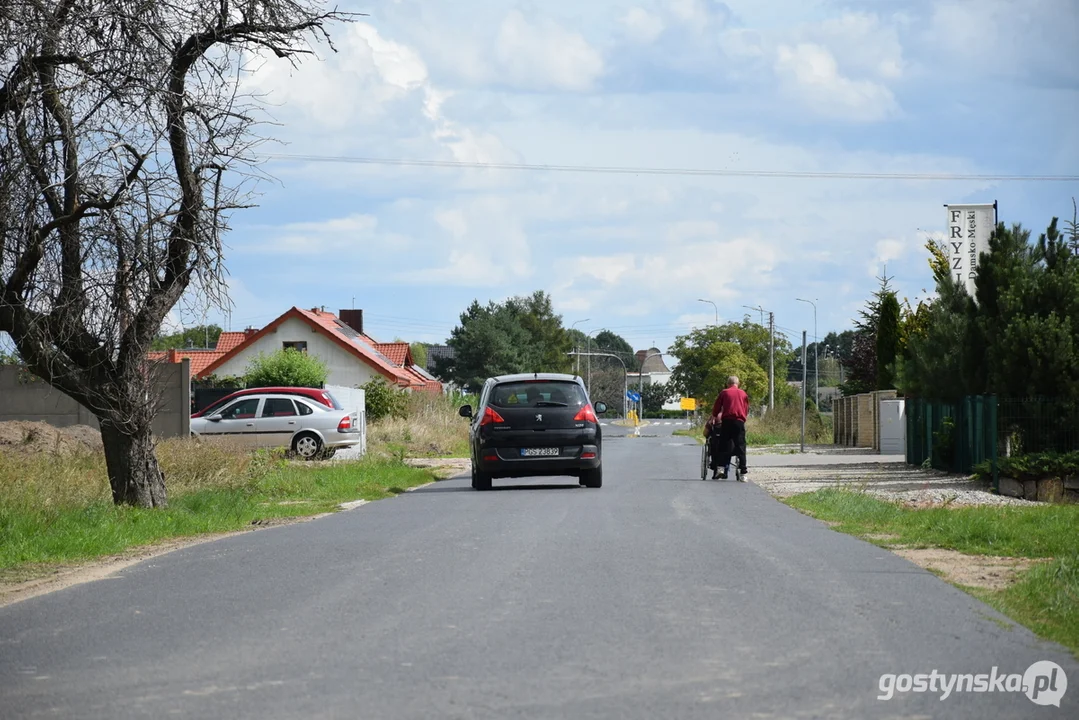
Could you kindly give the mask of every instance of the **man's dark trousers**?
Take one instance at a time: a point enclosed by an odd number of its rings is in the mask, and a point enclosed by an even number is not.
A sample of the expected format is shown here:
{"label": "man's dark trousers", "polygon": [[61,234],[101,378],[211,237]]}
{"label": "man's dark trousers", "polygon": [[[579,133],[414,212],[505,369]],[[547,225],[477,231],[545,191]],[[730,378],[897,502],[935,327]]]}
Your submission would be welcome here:
{"label": "man's dark trousers", "polygon": [[719,429],[718,440],[719,452],[715,453],[718,459],[717,465],[721,468],[728,466],[731,460],[733,444],[733,453],[738,459],[738,467],[743,471],[747,470],[746,453],[746,433],[744,420],[723,418]]}

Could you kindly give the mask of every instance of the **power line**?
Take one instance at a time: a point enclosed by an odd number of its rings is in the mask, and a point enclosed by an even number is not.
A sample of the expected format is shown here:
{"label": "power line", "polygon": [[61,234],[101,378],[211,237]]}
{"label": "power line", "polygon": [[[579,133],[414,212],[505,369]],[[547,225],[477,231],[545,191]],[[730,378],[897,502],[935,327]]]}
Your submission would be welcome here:
{"label": "power line", "polygon": [[277,154],[264,154],[267,159],[276,160],[432,168],[502,170],[644,175],[698,176],[707,177],[751,177],[808,179],[881,180],[942,181],[1079,182],[1079,175],[1025,175],[991,174],[935,173],[891,173],[875,172],[869,173],[847,172],[710,169],[528,164],[524,163],[488,163],[446,160],[418,160],[327,155]]}

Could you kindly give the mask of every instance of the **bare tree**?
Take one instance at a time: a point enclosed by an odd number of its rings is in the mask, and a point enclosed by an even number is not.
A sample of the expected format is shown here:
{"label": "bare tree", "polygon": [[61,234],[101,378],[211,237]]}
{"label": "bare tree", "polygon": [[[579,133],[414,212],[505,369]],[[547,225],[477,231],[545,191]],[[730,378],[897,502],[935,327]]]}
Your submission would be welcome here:
{"label": "bare tree", "polygon": [[99,419],[114,502],[159,508],[167,503],[165,482],[154,452],[151,425],[156,410],[147,352],[167,313],[191,288],[217,304],[225,303],[221,241],[231,211],[241,207],[253,176],[257,100],[240,93],[242,76],[262,57],[273,56],[293,62],[312,51],[312,42],[329,42],[326,26],[353,16],[325,8],[316,0],[8,0],[0,5],[0,330],[9,333],[27,369],[90,409]]}

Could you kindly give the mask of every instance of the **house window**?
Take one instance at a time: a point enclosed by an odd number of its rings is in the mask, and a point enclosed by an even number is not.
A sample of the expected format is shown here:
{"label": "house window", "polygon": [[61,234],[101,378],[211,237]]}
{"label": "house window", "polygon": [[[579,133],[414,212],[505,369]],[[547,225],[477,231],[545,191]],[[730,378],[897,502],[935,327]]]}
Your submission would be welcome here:
{"label": "house window", "polygon": [[282,343],[284,349],[294,349],[298,351],[303,353],[307,353],[307,341],[287,341]]}

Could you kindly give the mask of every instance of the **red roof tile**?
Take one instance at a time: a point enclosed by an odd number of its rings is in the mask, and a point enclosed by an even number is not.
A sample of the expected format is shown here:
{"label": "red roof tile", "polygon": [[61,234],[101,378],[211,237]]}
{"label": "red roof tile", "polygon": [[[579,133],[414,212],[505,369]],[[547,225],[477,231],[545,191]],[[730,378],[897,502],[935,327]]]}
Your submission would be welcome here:
{"label": "red roof tile", "polygon": [[227,352],[238,346],[245,338],[245,333],[241,331],[230,331],[221,333],[214,349],[219,352]]}
{"label": "red roof tile", "polygon": [[[190,373],[191,377],[196,377],[225,353],[214,350],[176,350],[178,359],[182,359],[186,358],[190,359]],[[148,359],[152,361],[168,361],[169,351],[152,351],[148,353]]]}
{"label": "red roof tile", "polygon": [[395,365],[399,367],[404,367],[410,359],[410,348],[407,342],[395,342],[393,343],[375,343],[375,348]]}

